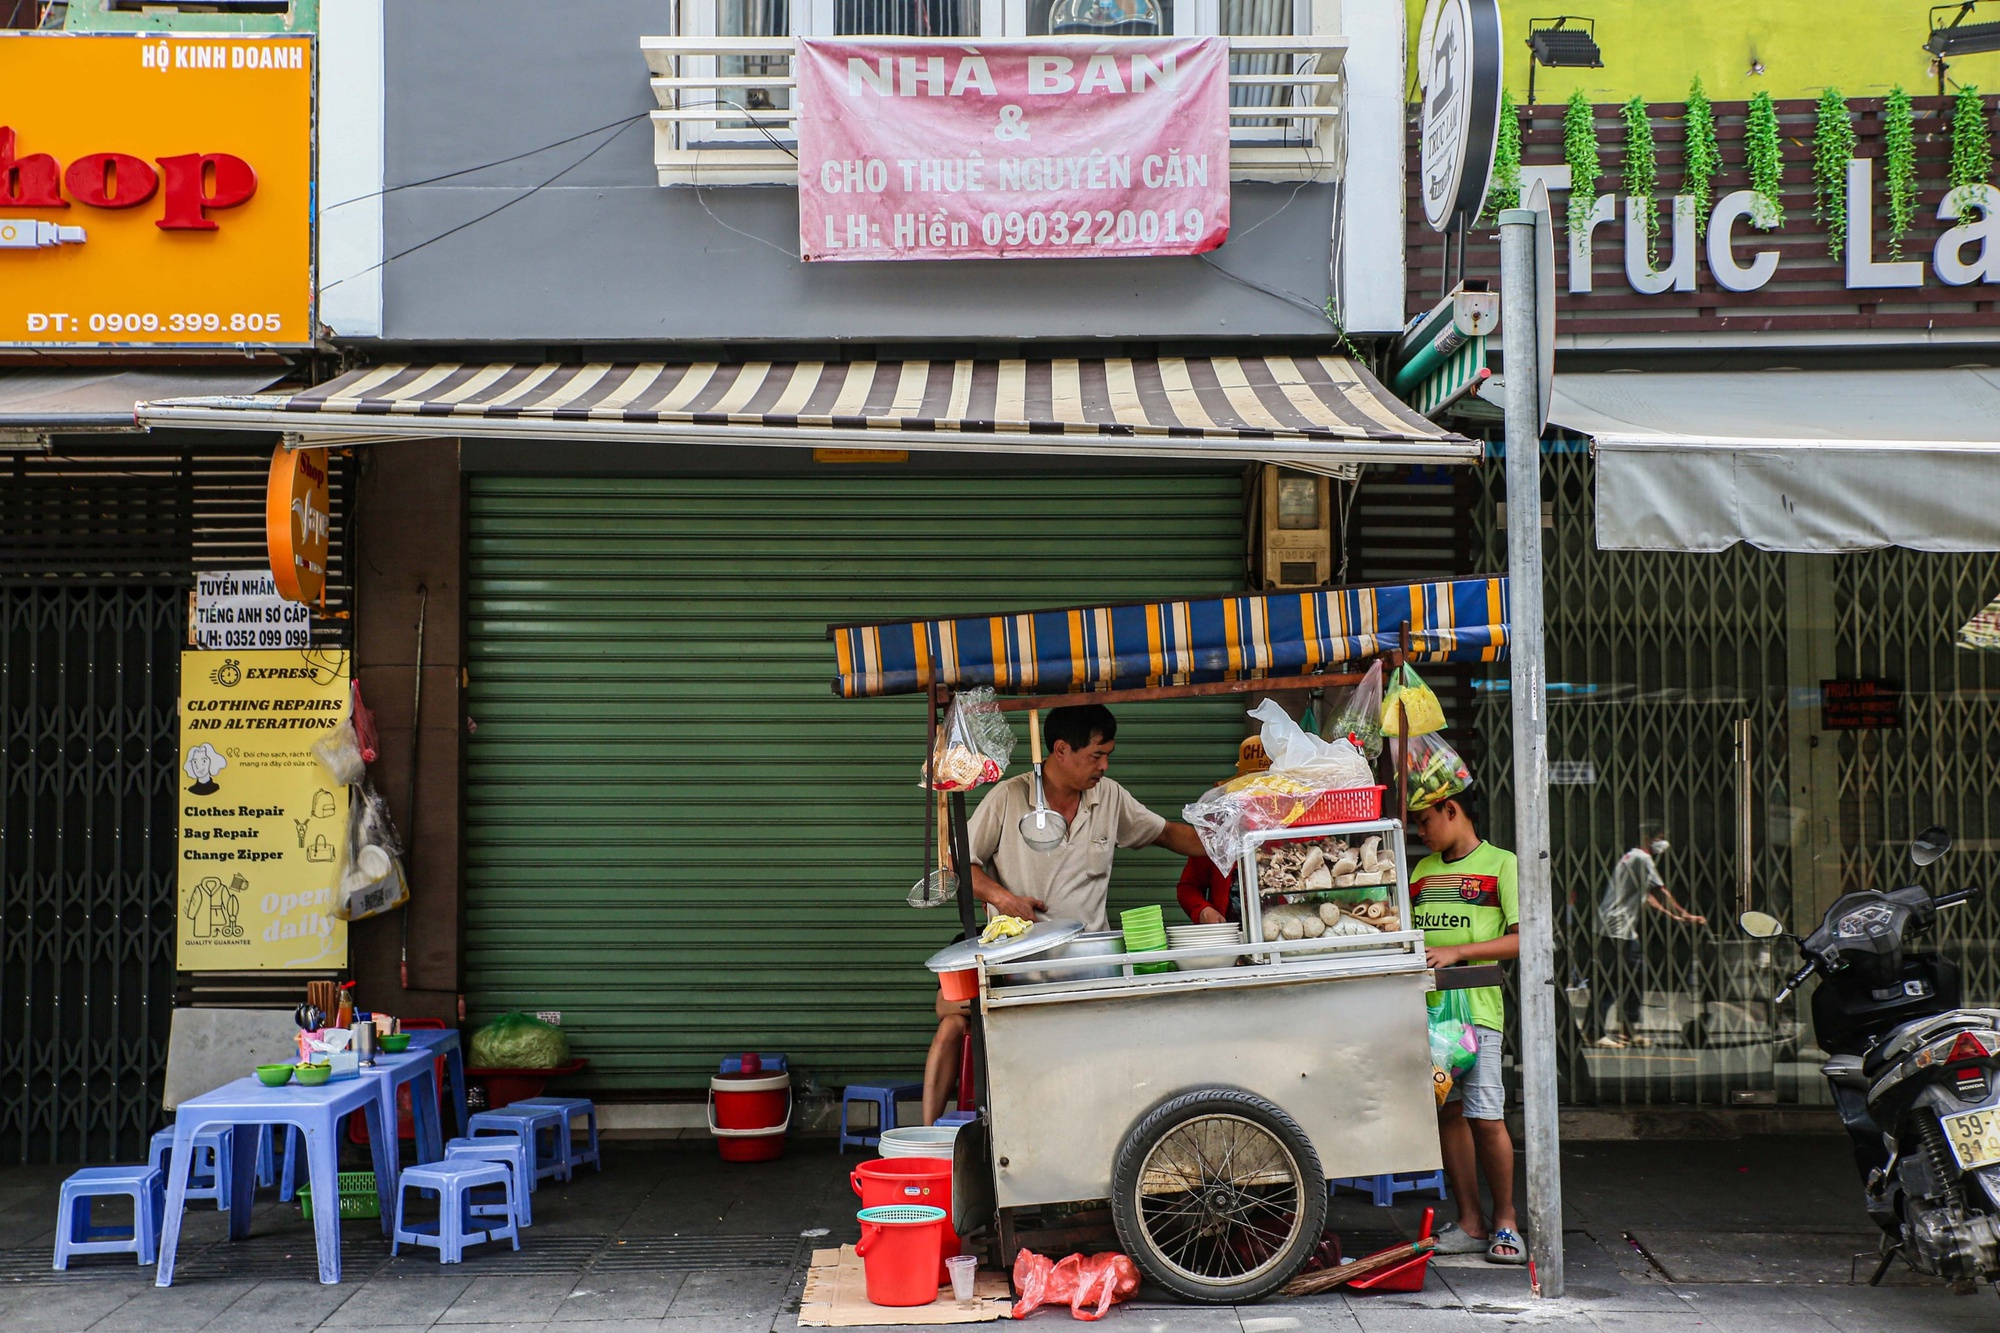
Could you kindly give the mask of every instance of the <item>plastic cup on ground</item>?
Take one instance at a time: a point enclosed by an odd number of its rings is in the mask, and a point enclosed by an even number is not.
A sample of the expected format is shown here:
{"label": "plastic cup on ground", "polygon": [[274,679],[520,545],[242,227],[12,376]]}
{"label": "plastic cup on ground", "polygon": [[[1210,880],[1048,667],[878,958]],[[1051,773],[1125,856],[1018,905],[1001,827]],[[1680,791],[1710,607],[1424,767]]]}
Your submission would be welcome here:
{"label": "plastic cup on ground", "polygon": [[960,1306],[971,1307],[977,1303],[975,1287],[978,1262],[978,1257],[974,1255],[958,1255],[947,1258],[946,1263],[955,1299]]}

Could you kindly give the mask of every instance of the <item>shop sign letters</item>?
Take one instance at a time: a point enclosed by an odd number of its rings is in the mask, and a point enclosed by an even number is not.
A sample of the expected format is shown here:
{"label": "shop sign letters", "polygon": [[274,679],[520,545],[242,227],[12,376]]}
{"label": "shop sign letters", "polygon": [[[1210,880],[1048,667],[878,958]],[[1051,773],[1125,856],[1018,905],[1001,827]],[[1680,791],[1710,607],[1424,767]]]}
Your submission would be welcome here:
{"label": "shop sign letters", "polygon": [[273,575],[267,570],[197,572],[193,597],[192,645],[205,649],[250,649],[309,648],[311,611],[302,604],[286,600],[278,593]]}
{"label": "shop sign letters", "polygon": [[[2000,188],[1983,184],[1952,188],[1938,204],[1937,219],[1954,224],[1936,239],[1929,266],[1945,285],[2000,284]],[[1737,190],[1716,201],[1707,229],[1705,259],[1715,285],[1728,292],[1752,292],[1767,286],[1780,272],[1780,255],[1775,249],[1755,250],[1760,200],[1753,191]],[[1672,228],[1659,247],[1665,266],[1656,269],[1648,259],[1644,220],[1646,202],[1635,196],[1623,199],[1623,251],[1626,282],[1642,295],[1697,291],[1697,241],[1693,200],[1678,194],[1671,199]],[[1852,158],[1846,164],[1847,215],[1850,220],[1844,251],[1844,287],[1850,290],[1919,288],[1925,285],[1925,263],[1920,259],[1885,259],[1873,228],[1877,201],[1872,158]],[[1619,197],[1609,194],[1597,197],[1587,226],[1570,231],[1567,291],[1574,294],[1593,291],[1592,244],[1598,227],[1618,221]]]}
{"label": "shop sign letters", "polygon": [[177,967],[182,970],[337,969],[347,962],[347,925],[331,914],[346,842],[348,795],[310,749],[345,718],[351,693],[345,655],[303,651],[192,651],[182,654],[176,805],[180,813],[178,893],[176,913]]}
{"label": "shop sign letters", "polygon": [[1218,38],[1126,39],[1044,38],[961,45],[932,42],[801,40],[797,51],[801,254],[807,261],[1118,257],[1197,254],[1220,247],[1229,232],[1228,43]]}

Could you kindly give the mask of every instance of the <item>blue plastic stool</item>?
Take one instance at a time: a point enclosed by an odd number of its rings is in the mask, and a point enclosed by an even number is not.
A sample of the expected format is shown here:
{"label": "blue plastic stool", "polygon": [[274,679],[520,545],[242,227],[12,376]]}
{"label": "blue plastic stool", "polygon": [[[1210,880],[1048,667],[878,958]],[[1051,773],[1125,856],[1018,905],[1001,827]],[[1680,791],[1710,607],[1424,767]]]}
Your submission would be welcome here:
{"label": "blue plastic stool", "polygon": [[[157,1167],[133,1165],[85,1168],[74,1173],[61,1186],[53,1268],[65,1272],[72,1254],[133,1253],[139,1265],[155,1264],[165,1209],[164,1175]],[[132,1227],[94,1225],[91,1219],[91,1199],[122,1196],[132,1199],[134,1218]]]}
{"label": "blue plastic stool", "polygon": [[[529,1148],[520,1136],[490,1134],[479,1138],[454,1138],[445,1145],[445,1161],[477,1160],[501,1162],[514,1172],[513,1213],[520,1227],[532,1226],[531,1198],[535,1180]],[[471,1210],[474,1216],[489,1216],[506,1204],[474,1203]]]}
{"label": "blue plastic stool", "polygon": [[[461,1159],[408,1167],[400,1172],[392,1234],[392,1256],[398,1254],[402,1243],[438,1249],[441,1263],[460,1263],[465,1245],[503,1239],[511,1240],[514,1251],[520,1249],[519,1227],[515,1219],[514,1170],[506,1163]],[[502,1189],[504,1202],[497,1225],[481,1225],[474,1219],[472,1191],[491,1184]],[[439,1214],[437,1222],[408,1223],[405,1208],[411,1189],[430,1189],[439,1192]]]}
{"label": "blue plastic stool", "polygon": [[[556,1110],[565,1113],[561,1136],[567,1144],[567,1160],[572,1175],[575,1167],[584,1163],[593,1163],[601,1174],[603,1167],[599,1147],[597,1112],[591,1099],[576,1097],[551,1097],[545,1096],[525,1099],[512,1103],[511,1107]],[[571,1138],[574,1130],[573,1121],[578,1117],[586,1117],[587,1148],[579,1150]]]}
{"label": "blue plastic stool", "polygon": [[[476,1138],[486,1134],[518,1136],[528,1144],[532,1172],[536,1178],[553,1177],[564,1180],[570,1179],[568,1118],[563,1110],[550,1108],[511,1106],[502,1109],[478,1112],[470,1116],[468,1136]],[[549,1151],[543,1152],[540,1134],[546,1130],[552,1139]]]}
{"label": "blue plastic stool", "polygon": [[[186,1196],[188,1200],[211,1199],[221,1211],[229,1209],[233,1129],[223,1129],[199,1133],[195,1138]],[[174,1142],[174,1130],[170,1127],[156,1132],[150,1140],[149,1164],[165,1178]]]}
{"label": "blue plastic stool", "polygon": [[[845,1147],[851,1145],[867,1147],[878,1145],[882,1131],[898,1127],[896,1104],[898,1100],[916,1100],[922,1098],[922,1083],[895,1085],[847,1085],[843,1090],[840,1131],[837,1152],[844,1153]],[[850,1128],[850,1107],[856,1104],[871,1105],[876,1108],[874,1133],[857,1132]]]}
{"label": "blue plastic stool", "polygon": [[1389,1207],[1400,1194],[1424,1190],[1434,1190],[1440,1201],[1449,1197],[1443,1171],[1436,1172],[1388,1174],[1364,1177],[1334,1179],[1329,1181],[1329,1190],[1345,1186],[1370,1194],[1374,1206]]}

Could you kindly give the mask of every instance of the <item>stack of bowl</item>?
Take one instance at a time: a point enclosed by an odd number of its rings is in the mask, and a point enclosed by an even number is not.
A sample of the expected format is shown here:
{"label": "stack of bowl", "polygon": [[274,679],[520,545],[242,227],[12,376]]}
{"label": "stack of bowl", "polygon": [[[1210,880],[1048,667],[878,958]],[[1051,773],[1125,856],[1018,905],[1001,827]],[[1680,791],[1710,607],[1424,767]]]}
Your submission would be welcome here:
{"label": "stack of bowl", "polygon": [[1243,944],[1243,935],[1241,925],[1226,923],[1166,927],[1165,932],[1170,948],[1177,950],[1194,947],[1209,947],[1226,952],[1180,959],[1178,965],[1182,970],[1207,970],[1234,966],[1238,956],[1234,951]]}
{"label": "stack of bowl", "polygon": [[[1169,946],[1161,906],[1153,905],[1121,912],[1121,918],[1126,954],[1135,954],[1166,950]],[[1132,971],[1138,974],[1147,974],[1174,971],[1172,961],[1148,964],[1133,964]]]}

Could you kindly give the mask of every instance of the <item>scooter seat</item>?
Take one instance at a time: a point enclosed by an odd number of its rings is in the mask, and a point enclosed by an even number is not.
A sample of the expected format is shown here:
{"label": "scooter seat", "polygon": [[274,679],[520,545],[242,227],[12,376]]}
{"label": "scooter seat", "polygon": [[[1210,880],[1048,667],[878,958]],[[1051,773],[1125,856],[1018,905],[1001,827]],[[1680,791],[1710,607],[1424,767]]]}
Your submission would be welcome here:
{"label": "scooter seat", "polygon": [[1822,1074],[1833,1084],[1865,1091],[1869,1083],[1864,1074],[1864,1063],[1861,1057],[1853,1055],[1836,1055],[1829,1058],[1821,1067]]}

